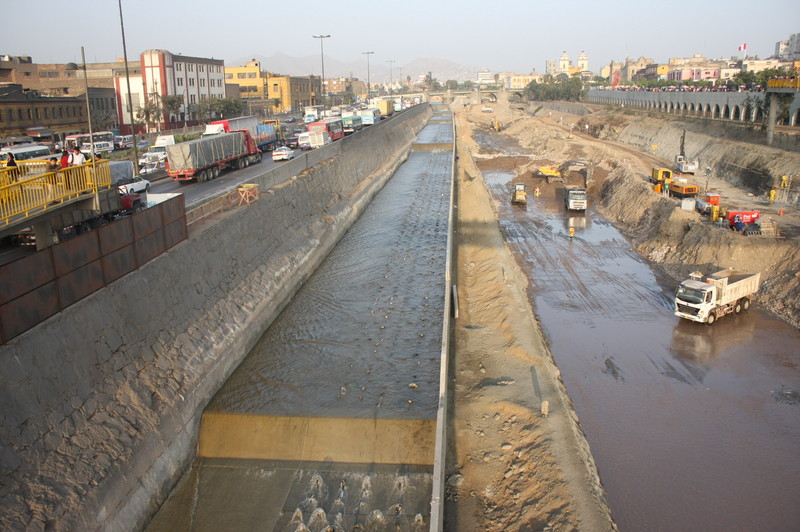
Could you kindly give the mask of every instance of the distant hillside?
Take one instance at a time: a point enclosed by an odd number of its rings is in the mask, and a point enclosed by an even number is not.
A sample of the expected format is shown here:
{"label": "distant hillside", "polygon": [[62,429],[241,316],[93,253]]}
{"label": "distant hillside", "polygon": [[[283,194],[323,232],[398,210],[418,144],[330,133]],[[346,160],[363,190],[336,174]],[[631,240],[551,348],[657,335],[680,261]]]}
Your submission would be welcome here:
{"label": "distant hillside", "polygon": [[[449,60],[433,58],[419,58],[406,64],[394,63],[391,70],[393,80],[410,77],[413,83],[420,76],[431,72],[434,78],[442,82],[453,79],[460,81],[473,80],[477,78],[478,68],[464,66]],[[260,61],[263,69],[275,73],[302,76],[321,74],[321,63],[319,55],[294,57],[281,53],[277,53],[270,56],[255,55],[251,57],[225,61],[226,66],[240,66],[253,59]],[[366,58],[351,62],[342,62],[325,55],[325,77],[352,77],[367,81],[367,63]],[[386,63],[378,63],[370,61],[369,78],[374,83],[389,83],[390,69]]]}

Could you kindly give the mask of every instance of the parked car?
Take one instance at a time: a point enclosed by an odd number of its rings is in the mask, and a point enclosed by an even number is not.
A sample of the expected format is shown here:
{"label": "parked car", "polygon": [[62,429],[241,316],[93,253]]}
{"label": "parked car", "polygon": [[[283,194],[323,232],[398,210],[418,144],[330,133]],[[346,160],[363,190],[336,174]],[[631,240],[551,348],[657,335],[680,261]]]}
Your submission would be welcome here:
{"label": "parked car", "polygon": [[286,124],[287,123],[293,123],[296,121],[296,117],[292,116],[290,116],[285,119]]}
{"label": "parked car", "polygon": [[150,181],[139,176],[135,176],[122,181],[118,181],[117,183],[120,193],[125,194],[135,193],[139,194],[147,192],[150,190],[151,185]]}
{"label": "parked car", "polygon": [[272,157],[273,161],[284,160],[289,160],[294,158],[295,154],[293,150],[289,148],[284,146],[285,147],[280,147],[275,149],[272,153]]}

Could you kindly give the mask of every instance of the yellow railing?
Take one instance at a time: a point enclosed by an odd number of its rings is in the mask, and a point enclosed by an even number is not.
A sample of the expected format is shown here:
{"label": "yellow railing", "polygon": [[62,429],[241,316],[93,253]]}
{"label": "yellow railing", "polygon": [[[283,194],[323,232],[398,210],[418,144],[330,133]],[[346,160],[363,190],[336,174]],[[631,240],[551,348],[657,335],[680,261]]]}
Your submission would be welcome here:
{"label": "yellow railing", "polygon": [[7,225],[13,221],[36,214],[87,193],[94,193],[111,185],[109,163],[106,159],[100,161],[53,171],[49,167],[47,161],[19,161],[17,168],[0,166],[0,224]]}
{"label": "yellow railing", "polygon": [[791,88],[800,89],[800,78],[773,78],[769,79],[767,83],[769,88]]}

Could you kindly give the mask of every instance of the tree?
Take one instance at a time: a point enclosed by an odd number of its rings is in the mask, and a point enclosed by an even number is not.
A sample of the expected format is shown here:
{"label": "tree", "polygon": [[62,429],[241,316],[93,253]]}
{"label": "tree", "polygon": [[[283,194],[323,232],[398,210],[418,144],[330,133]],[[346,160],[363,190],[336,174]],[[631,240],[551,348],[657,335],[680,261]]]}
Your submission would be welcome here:
{"label": "tree", "polygon": [[[174,115],[176,122],[177,120],[184,102],[184,97],[181,95],[170,95],[162,98],[163,111],[168,117],[171,122]],[[184,122],[186,121],[186,117],[184,117]]]}
{"label": "tree", "polygon": [[212,99],[210,105],[212,111],[223,117],[235,117],[241,115],[244,105],[242,101],[238,99],[228,98],[223,98],[221,99]]}
{"label": "tree", "polygon": [[150,97],[143,106],[138,107],[135,114],[137,121],[145,124],[146,130],[149,132],[151,128],[150,125],[153,124],[159,125],[163,113],[163,109],[160,102],[160,98],[158,94],[151,94]]}
{"label": "tree", "polygon": [[208,100],[203,100],[197,103],[190,104],[190,111],[193,116],[197,120],[201,122],[206,122],[210,119],[212,110],[210,104]]}

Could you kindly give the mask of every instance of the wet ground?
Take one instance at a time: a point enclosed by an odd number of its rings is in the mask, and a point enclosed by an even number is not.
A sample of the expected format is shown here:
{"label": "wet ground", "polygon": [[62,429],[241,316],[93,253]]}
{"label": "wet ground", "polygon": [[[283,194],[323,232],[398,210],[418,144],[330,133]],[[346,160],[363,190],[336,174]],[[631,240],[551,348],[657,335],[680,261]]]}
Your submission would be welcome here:
{"label": "wet ground", "polygon": [[[800,331],[755,308],[739,316],[726,316],[712,327],[680,320],[672,314],[672,281],[657,276],[610,223],[590,210],[586,213],[566,214],[561,197],[531,197],[527,209],[509,205],[511,171],[483,171],[496,203],[502,232],[531,281],[530,296],[594,454],[613,514],[621,530],[796,530],[800,519],[800,452]],[[576,227],[575,239],[568,239],[568,226]]]}
{"label": "wet ground", "polygon": [[[410,446],[427,438],[379,431],[384,421],[396,430],[408,422],[420,422],[422,427],[434,427],[438,401],[452,153],[448,151],[414,151],[266,332],[257,345],[212,400],[201,423],[200,454],[147,530],[322,530],[329,525],[348,530],[420,530],[429,528],[433,449],[417,465],[344,460],[340,458],[368,438],[375,457],[407,436]],[[270,427],[283,420],[288,426],[325,427],[318,442],[301,433],[298,447],[324,448],[323,458],[314,462],[273,459],[254,460],[242,455],[203,457],[206,418],[220,420],[233,430],[208,435],[210,439],[227,440],[234,431],[262,441],[264,447],[289,436]],[[419,135],[419,143],[452,143],[452,122],[429,125]],[[287,456],[307,450],[286,449]],[[370,431],[364,439],[356,431]]]}

